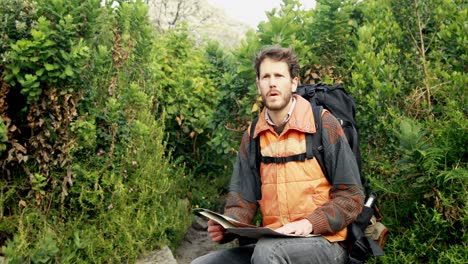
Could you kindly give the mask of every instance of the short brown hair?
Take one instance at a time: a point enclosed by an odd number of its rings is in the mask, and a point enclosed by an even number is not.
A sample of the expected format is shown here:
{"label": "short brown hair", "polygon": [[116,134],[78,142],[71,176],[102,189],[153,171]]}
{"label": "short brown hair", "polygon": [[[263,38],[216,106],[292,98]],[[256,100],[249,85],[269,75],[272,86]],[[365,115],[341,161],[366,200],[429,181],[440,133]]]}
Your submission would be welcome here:
{"label": "short brown hair", "polygon": [[291,47],[285,48],[278,45],[273,45],[271,46],[264,46],[256,56],[254,60],[256,75],[258,79],[260,76],[260,66],[264,59],[269,58],[273,59],[273,60],[286,62],[288,64],[289,72],[292,79],[299,76],[300,67],[297,55],[296,55]]}

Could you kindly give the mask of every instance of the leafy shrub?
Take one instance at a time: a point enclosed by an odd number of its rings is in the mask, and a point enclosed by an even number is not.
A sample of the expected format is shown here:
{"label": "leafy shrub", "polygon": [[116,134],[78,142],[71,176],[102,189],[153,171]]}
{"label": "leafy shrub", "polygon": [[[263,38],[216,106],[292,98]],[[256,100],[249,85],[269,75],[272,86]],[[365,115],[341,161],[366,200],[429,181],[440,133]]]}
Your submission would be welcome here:
{"label": "leafy shrub", "polygon": [[5,69],[1,85],[8,93],[0,111],[5,122],[1,128],[7,135],[6,149],[0,157],[2,176],[0,180],[1,204],[0,209],[0,242],[7,261],[14,263],[101,263],[134,262],[141,253],[165,245],[174,248],[181,239],[190,219],[186,198],[188,177],[184,166],[174,162],[165,142],[164,116],[156,118],[151,111],[151,97],[145,93],[152,72],[142,75],[142,69],[151,69],[154,37],[146,17],[147,8],[142,2],[122,3],[116,6],[98,1],[23,1],[24,5],[8,5],[10,14],[17,15],[24,6],[34,5],[26,21],[30,21],[24,34],[12,35],[2,39],[8,50],[2,53],[1,69]]}
{"label": "leafy shrub", "polygon": [[183,25],[156,35],[147,20],[147,7],[140,1],[56,1],[0,0],[0,116],[0,243],[8,261],[15,263],[45,262],[88,263],[133,262],[139,254],[165,244],[176,247],[189,221],[188,204],[219,209],[221,205],[217,197],[225,193],[240,138],[254,115],[259,111],[252,61],[254,54],[262,45],[279,43],[294,48],[301,58],[303,82],[343,82],[358,103],[358,116],[365,172],[378,196],[385,223],[392,230],[385,257],[371,260],[375,263],[461,263],[467,258],[466,205],[467,174],[466,143],[468,139],[466,97],[466,30],[467,12],[463,1],[408,1],[404,4],[380,0],[364,1],[319,0],[315,10],[302,10],[298,0],[284,0],[280,8],[267,12],[268,21],[260,23],[257,31],[249,31],[244,42],[234,51],[224,51],[213,42],[204,47],[191,39],[189,27]]}

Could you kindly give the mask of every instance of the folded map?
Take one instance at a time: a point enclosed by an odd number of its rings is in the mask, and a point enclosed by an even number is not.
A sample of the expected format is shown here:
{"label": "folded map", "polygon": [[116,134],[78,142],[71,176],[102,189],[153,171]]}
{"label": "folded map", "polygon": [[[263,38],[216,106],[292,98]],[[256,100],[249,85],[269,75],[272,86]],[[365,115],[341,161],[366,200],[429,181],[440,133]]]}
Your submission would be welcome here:
{"label": "folded map", "polygon": [[234,234],[238,236],[251,238],[258,239],[265,236],[278,237],[305,237],[320,236],[311,234],[309,235],[303,235],[285,234],[277,232],[272,229],[264,227],[260,227],[243,223],[225,215],[207,209],[201,208],[197,208],[193,210],[195,214],[203,216],[216,222],[222,226],[226,229],[226,233]]}

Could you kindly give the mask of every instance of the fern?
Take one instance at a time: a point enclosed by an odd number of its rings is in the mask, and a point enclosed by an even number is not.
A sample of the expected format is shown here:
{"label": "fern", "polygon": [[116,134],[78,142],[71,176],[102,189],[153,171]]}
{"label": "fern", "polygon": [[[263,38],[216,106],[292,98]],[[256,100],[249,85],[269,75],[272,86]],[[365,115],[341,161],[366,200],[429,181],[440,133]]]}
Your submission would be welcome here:
{"label": "fern", "polygon": [[439,184],[444,184],[450,181],[456,181],[458,180],[463,182],[468,183],[468,169],[459,167],[457,167],[453,169],[448,171],[444,171],[440,173],[437,177],[442,182]]}
{"label": "fern", "polygon": [[[396,133],[400,141],[400,148],[401,158],[399,161],[402,171],[407,173],[411,176],[424,176],[429,177],[438,173],[438,172],[443,166],[445,154],[444,150],[436,146],[431,146],[432,139],[427,134],[422,125],[416,121],[406,118],[401,121],[399,131]],[[418,178],[417,181],[421,182],[427,178]]]}

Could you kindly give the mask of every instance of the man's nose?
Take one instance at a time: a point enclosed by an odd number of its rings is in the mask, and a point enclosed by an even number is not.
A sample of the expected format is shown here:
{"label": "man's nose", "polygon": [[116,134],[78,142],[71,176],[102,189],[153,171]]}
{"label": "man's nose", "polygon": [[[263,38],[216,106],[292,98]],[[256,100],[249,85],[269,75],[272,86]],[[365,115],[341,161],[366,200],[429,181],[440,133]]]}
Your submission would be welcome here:
{"label": "man's nose", "polygon": [[269,86],[272,87],[276,87],[277,83],[277,79],[275,77],[271,77],[269,80]]}

